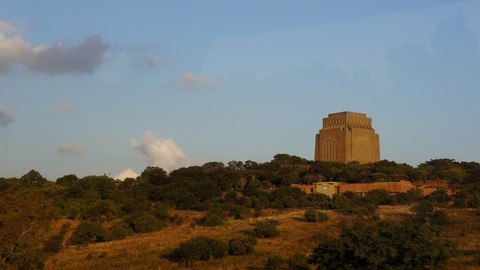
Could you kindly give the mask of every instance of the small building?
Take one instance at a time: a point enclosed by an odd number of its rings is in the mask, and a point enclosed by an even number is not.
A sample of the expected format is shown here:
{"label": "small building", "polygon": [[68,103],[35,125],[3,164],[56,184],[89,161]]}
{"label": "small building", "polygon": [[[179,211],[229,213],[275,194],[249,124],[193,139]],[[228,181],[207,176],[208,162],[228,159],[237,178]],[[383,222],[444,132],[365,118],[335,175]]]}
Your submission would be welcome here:
{"label": "small building", "polygon": [[315,182],[317,183],[309,184],[292,184],[292,188],[293,187],[301,188],[300,189],[308,194],[318,193],[328,195],[326,196],[332,197],[334,193],[335,194],[339,194],[339,187],[340,183],[338,182]]}
{"label": "small building", "polygon": [[405,180],[394,182],[383,182],[361,183],[330,182],[316,182],[312,184],[292,184],[292,187],[297,187],[308,194],[319,193],[327,195],[331,197],[335,194],[342,194],[348,192],[352,192],[360,195],[364,195],[369,192],[376,189],[382,189],[386,190],[391,194],[403,193],[413,189],[419,189],[422,195],[426,196],[439,189],[445,189],[449,195],[453,195],[454,191],[446,180],[428,181],[417,182],[415,183]]}

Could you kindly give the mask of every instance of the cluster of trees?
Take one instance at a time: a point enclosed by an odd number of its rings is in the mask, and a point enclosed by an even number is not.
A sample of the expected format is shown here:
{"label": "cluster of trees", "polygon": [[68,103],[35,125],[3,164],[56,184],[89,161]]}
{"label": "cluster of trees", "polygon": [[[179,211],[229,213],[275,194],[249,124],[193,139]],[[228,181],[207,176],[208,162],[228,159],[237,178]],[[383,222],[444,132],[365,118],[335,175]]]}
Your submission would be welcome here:
{"label": "cluster of trees", "polygon": [[[382,190],[373,191],[363,197],[352,194],[336,195],[332,198],[319,194],[308,196],[299,189],[290,187],[292,183],[307,183],[324,180],[358,182],[430,179],[446,179],[457,185],[458,193],[453,199],[440,192],[429,196],[428,200],[445,201],[453,200],[453,205],[460,207],[480,207],[480,164],[475,162],[458,162],[448,159],[431,160],[414,167],[389,161],[383,161],[363,165],[356,163],[313,162],[296,156],[277,154],[270,162],[260,163],[252,161],[232,161],[225,165],[220,162],[210,162],[203,165],[177,169],[169,173],[158,167],[147,167],[139,177],[119,181],[106,176],[90,176],[79,178],[75,175],[66,175],[50,182],[34,169],[19,178],[0,178],[0,265],[14,265],[18,266],[41,264],[44,257],[60,248],[62,243],[82,244],[123,238],[133,233],[143,233],[158,230],[169,224],[179,222],[178,217],[168,215],[168,208],[206,211],[207,215],[199,223],[204,226],[217,226],[223,224],[227,216],[238,218],[261,215],[262,208],[272,208],[313,207],[323,209],[333,209],[346,214],[372,216],[379,204],[410,204],[423,198],[417,192],[413,191],[393,196]],[[51,235],[48,228],[52,221],[63,217],[81,221],[71,238],[67,242],[62,233]]]}
{"label": "cluster of trees", "polygon": [[231,239],[227,241],[205,237],[196,237],[184,242],[181,242],[179,246],[171,251],[167,253],[163,256],[171,260],[181,262],[187,266],[191,266],[195,261],[202,260],[207,260],[220,258],[228,254],[230,255],[239,256],[245,255],[253,253],[258,238],[269,238],[277,236],[280,233],[276,227],[279,222],[272,220],[253,223],[254,228],[251,230],[243,232],[245,236]]}

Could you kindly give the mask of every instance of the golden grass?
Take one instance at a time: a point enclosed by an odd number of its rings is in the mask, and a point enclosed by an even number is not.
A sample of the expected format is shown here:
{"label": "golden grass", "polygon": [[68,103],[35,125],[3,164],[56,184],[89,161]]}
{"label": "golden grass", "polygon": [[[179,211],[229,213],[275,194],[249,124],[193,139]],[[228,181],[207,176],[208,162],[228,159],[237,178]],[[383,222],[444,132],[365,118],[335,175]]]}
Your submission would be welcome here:
{"label": "golden grass", "polygon": [[[227,240],[242,235],[242,231],[250,229],[253,222],[267,218],[278,220],[280,233],[278,237],[267,239],[259,239],[254,254],[243,256],[227,256],[218,260],[203,262],[196,262],[191,269],[261,269],[270,255],[274,255],[287,258],[297,253],[304,254],[310,254],[319,241],[317,233],[335,235],[339,233],[341,224],[348,223],[350,219],[327,210],[330,220],[326,223],[309,223],[302,220],[305,209],[295,209],[282,211],[271,210],[264,213],[264,217],[241,220],[229,219],[225,225],[217,227],[203,227],[194,225],[196,219],[202,217],[203,213],[191,211],[176,211],[172,213],[181,217],[183,223],[179,225],[172,225],[154,233],[134,235],[124,240],[93,244],[78,247],[72,246],[67,247],[60,252],[47,260],[45,269],[187,269],[180,264],[163,259],[160,255],[176,247],[181,242],[197,236],[205,236]],[[466,210],[447,209],[449,216],[456,221],[443,237],[458,243],[458,249],[474,252],[480,251],[480,226],[478,222],[478,212]],[[478,269],[480,265],[478,253],[458,256],[450,264],[451,269]],[[379,215],[383,218],[397,218],[410,212],[408,206],[384,206],[379,209]]]}

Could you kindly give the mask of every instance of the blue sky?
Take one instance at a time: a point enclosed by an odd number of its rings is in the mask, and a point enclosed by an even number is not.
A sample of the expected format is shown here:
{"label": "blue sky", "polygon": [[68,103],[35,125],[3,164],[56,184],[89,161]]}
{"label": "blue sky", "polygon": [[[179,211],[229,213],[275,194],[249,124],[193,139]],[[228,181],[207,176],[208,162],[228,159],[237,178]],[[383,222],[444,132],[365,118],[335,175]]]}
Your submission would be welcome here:
{"label": "blue sky", "polygon": [[110,172],[113,176],[137,174],[150,164],[169,169],[212,161],[248,160],[269,161],[275,153],[288,153],[312,159],[315,134],[328,113],[348,110],[367,113],[380,136],[381,158],[414,165],[432,158],[451,158],[462,161],[480,161],[480,107],[477,102],[480,98],[480,1],[274,1],[75,1],[0,1],[0,176],[20,176],[32,168],[53,180],[65,174],[74,173],[80,176]]}

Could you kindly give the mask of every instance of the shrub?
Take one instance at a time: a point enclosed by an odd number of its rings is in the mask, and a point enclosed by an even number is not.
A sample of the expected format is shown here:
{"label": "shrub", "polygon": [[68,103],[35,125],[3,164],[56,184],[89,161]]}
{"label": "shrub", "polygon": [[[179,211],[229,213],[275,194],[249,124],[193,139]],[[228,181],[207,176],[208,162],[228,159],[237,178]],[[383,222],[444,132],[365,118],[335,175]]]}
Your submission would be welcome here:
{"label": "shrub", "polygon": [[270,238],[279,235],[279,231],[276,227],[277,223],[276,221],[272,221],[268,220],[270,221],[258,222],[254,224],[255,228],[251,231],[247,234],[249,234],[254,237],[261,238]]}
{"label": "shrub", "polygon": [[165,204],[160,202],[156,202],[154,206],[154,215],[157,219],[166,221],[169,217],[167,210],[168,208],[169,207]]}
{"label": "shrub", "polygon": [[107,234],[104,228],[98,223],[91,222],[85,221],[87,222],[81,222],[74,231],[72,235],[69,240],[69,243],[74,245],[83,244],[93,243],[106,241],[107,237]]}
{"label": "shrub", "polygon": [[150,210],[150,202],[145,200],[137,200],[130,198],[128,198],[128,199],[124,201],[121,207],[121,210],[125,213],[141,212]]}
{"label": "shrub", "polygon": [[278,256],[272,256],[274,257],[269,257],[265,265],[265,270],[276,270],[281,268],[284,262],[282,258]]}
{"label": "shrub", "polygon": [[400,224],[393,222],[384,221],[375,224],[367,225],[363,223],[357,223],[352,227],[343,230],[339,238],[327,238],[315,249],[310,260],[311,263],[318,264],[318,269],[440,269],[445,268],[447,260],[454,254],[454,250],[453,243],[435,238],[435,235],[427,225],[416,223],[412,223],[407,221]]}
{"label": "shrub", "polygon": [[229,242],[228,249],[228,253],[231,255],[241,255],[250,254],[254,251],[254,247],[257,243],[256,239],[252,237],[245,237],[241,238],[235,238],[230,240]]}
{"label": "shrub", "polygon": [[227,247],[226,243],[220,240],[206,237],[197,237],[189,240],[185,242],[181,242],[179,246],[172,251],[167,257],[170,259],[183,262],[186,266],[190,266],[194,261],[199,260],[206,260],[220,258],[227,254]]}
{"label": "shrub", "polygon": [[287,261],[288,269],[293,270],[308,270],[310,269],[310,265],[308,263],[308,258],[306,255],[300,254],[295,254],[295,255],[288,259]]}
{"label": "shrub", "polygon": [[446,204],[450,199],[450,197],[445,189],[441,188],[436,190],[429,195],[428,194],[427,198],[435,203],[442,205]]}
{"label": "shrub", "polygon": [[90,207],[87,211],[84,216],[85,219],[92,221],[111,220],[117,213],[117,206],[114,201],[108,200],[101,200],[92,207]]}
{"label": "shrub", "polygon": [[224,219],[223,217],[216,214],[208,213],[206,216],[199,221],[199,224],[203,226],[210,227],[219,226],[224,224]]}
{"label": "shrub", "polygon": [[151,232],[159,230],[163,227],[163,223],[154,217],[154,216],[147,212],[135,212],[131,214],[130,214],[125,217],[125,221],[134,232],[140,233],[144,233]]}
{"label": "shrub", "polygon": [[45,245],[44,243],[43,251],[49,253],[57,253],[61,250],[64,237],[62,236],[64,235],[54,235],[56,236],[52,236],[46,240]]}
{"label": "shrub", "polygon": [[327,221],[329,218],[327,214],[322,212],[310,209],[310,210],[305,211],[305,214],[304,214],[306,221],[311,222],[320,222]]}
{"label": "shrub", "polygon": [[116,240],[125,239],[127,236],[132,234],[133,232],[132,230],[127,223],[123,221],[119,221],[119,222],[114,223],[112,227],[111,227],[109,231],[109,235],[111,240]]}

